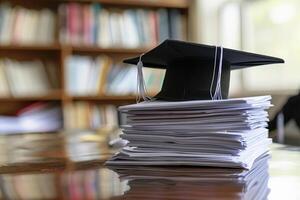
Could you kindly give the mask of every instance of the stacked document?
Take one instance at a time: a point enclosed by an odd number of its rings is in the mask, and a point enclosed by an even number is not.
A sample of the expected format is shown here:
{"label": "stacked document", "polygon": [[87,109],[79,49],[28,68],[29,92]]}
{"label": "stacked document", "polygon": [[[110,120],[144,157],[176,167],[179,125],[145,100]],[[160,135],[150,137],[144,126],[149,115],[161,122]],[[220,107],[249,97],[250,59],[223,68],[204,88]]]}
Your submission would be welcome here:
{"label": "stacked document", "polygon": [[236,199],[259,200],[267,199],[270,190],[268,187],[269,174],[268,176],[268,155],[262,155],[255,161],[251,170],[223,168],[187,167],[161,167],[141,166],[137,167],[129,166],[110,166],[112,170],[118,173],[121,181],[127,182],[130,189],[125,192],[123,198],[126,199],[147,199],[150,195],[152,199],[184,199],[210,199]]}
{"label": "stacked document", "polygon": [[127,125],[123,127],[123,133],[120,138],[128,141],[127,145],[120,152],[107,162],[107,164],[134,165],[181,165],[204,166],[242,168],[250,169],[252,167],[254,160],[268,151],[271,141],[268,137],[268,131],[267,127],[268,115],[266,111],[271,105],[271,96],[259,96],[253,97],[219,100],[204,100],[173,102],[157,101],[148,101],[136,104],[120,107],[120,111],[127,114]]}

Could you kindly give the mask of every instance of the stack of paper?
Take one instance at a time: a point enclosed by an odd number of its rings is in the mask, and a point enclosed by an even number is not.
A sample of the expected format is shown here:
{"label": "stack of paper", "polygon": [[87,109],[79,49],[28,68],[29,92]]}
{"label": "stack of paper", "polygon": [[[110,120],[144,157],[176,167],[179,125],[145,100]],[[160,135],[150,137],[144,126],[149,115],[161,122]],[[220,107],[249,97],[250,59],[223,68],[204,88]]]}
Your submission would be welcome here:
{"label": "stack of paper", "polygon": [[150,196],[154,199],[182,199],[183,195],[187,199],[244,199],[251,200],[266,199],[269,193],[268,182],[269,178],[268,171],[268,155],[261,155],[255,162],[251,170],[222,168],[186,167],[158,167],[142,166],[138,167],[126,166],[111,166],[112,169],[117,172],[121,180],[125,182],[128,181],[129,190],[125,192],[123,198],[128,199],[146,199]]}
{"label": "stack of paper", "polygon": [[240,167],[250,169],[255,159],[268,151],[268,147],[272,140],[268,138],[267,122],[268,120],[268,115],[266,111],[271,105],[271,96],[260,96],[254,97],[219,100],[205,100],[174,102],[151,101],[120,107],[120,111],[127,114],[127,125],[123,127],[123,131],[122,138],[128,141],[128,145],[122,149],[122,151],[106,163],[108,164],[147,165],[191,165],[196,166],[235,167]]}

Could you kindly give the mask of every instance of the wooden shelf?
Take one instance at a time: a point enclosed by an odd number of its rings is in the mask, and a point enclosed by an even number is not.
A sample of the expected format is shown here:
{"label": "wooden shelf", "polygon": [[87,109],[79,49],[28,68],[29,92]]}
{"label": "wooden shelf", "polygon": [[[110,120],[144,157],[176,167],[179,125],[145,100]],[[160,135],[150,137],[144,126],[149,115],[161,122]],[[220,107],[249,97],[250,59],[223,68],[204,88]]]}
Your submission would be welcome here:
{"label": "wooden shelf", "polygon": [[[189,6],[189,0],[140,0],[44,0],[44,2],[54,2],[58,3],[69,2],[88,3],[100,3],[106,5],[112,6],[135,7],[142,7],[161,8],[168,8],[187,9]],[[37,1],[35,0],[28,0],[31,1]]]}
{"label": "wooden shelf", "polygon": [[135,101],[136,97],[133,95],[128,95],[124,96],[78,96],[68,97],[71,99],[75,101],[107,101],[121,101],[119,102],[126,101]]}
{"label": "wooden shelf", "polygon": [[115,5],[124,6],[132,6],[151,7],[155,7],[162,8],[160,7],[169,8],[179,8],[183,9],[188,8],[188,0],[163,0],[165,1],[157,0],[77,0],[80,2],[89,2],[89,1],[102,3],[103,4]]}
{"label": "wooden shelf", "polygon": [[18,97],[11,97],[13,96],[5,97],[0,97],[0,102],[6,102],[11,101],[9,102],[24,101],[59,101],[63,98],[62,97],[59,93],[51,93],[51,94],[39,96],[34,96]]}
{"label": "wooden shelf", "polygon": [[145,52],[152,48],[151,47],[147,48],[105,48],[90,46],[82,46],[78,47],[74,46],[75,47],[70,47],[74,53],[103,53],[120,54],[140,54]]}
{"label": "wooden shelf", "polygon": [[52,94],[40,96],[36,96],[16,97],[11,96],[5,97],[0,97],[0,102],[15,101],[59,101],[63,99],[77,101],[107,101],[105,102],[114,101],[121,101],[119,102],[126,101],[134,101],[136,100],[136,96],[134,95],[114,96],[89,96],[64,96],[64,98],[61,94],[57,93],[54,93]]}
{"label": "wooden shelf", "polygon": [[[135,102],[136,100],[136,95],[132,95],[116,96],[103,95],[99,96],[71,96],[66,98],[68,98],[75,101],[118,101],[122,102],[122,101],[126,102],[130,101],[131,102]],[[157,93],[152,93],[148,96],[154,97],[156,94]]]}
{"label": "wooden shelf", "polygon": [[[66,61],[70,56],[75,55],[89,56],[93,58],[103,54],[108,55],[116,64],[126,58],[137,56],[149,51],[154,46],[146,46],[134,48],[128,48],[117,45],[110,47],[103,47],[95,45],[88,46],[83,44],[75,45],[60,43],[60,28],[58,13],[60,4],[65,3],[80,3],[84,4],[99,3],[103,7],[109,10],[112,9],[120,10],[125,9],[151,9],[155,11],[159,9],[179,9],[180,14],[185,15],[187,22],[185,29],[188,30],[189,7],[191,0],[25,0],[8,0],[13,7],[17,6],[35,10],[50,9],[55,15],[56,21],[54,41],[53,44],[6,44],[8,45],[0,44],[0,58],[6,58],[19,61],[26,61],[38,59],[46,63],[51,62],[50,66],[55,68],[53,71],[57,77],[54,81],[58,82],[57,86],[58,88],[45,95],[37,96],[31,96],[33,95],[18,97],[0,97],[0,114],[11,114],[29,104],[37,101],[60,103],[63,110],[70,104],[74,104],[78,101],[87,102],[106,105],[110,104],[119,105],[123,105],[136,102],[136,95],[115,96],[109,95],[83,96],[76,96],[68,95],[66,90],[68,81]],[[63,115],[63,124],[68,120],[64,118],[69,116]],[[48,74],[53,68],[46,69]],[[65,123],[63,127],[68,127]]]}
{"label": "wooden shelf", "polygon": [[20,45],[13,44],[9,45],[0,45],[0,50],[11,51],[59,51],[61,49],[60,45]]}
{"label": "wooden shelf", "polygon": [[0,45],[0,51],[36,51],[59,51],[63,49],[67,49],[72,51],[74,53],[96,53],[117,54],[140,54],[148,51],[152,47],[144,48],[103,48],[95,46],[78,46],[58,45],[54,45],[56,44],[50,45],[16,45],[12,44],[14,45]]}

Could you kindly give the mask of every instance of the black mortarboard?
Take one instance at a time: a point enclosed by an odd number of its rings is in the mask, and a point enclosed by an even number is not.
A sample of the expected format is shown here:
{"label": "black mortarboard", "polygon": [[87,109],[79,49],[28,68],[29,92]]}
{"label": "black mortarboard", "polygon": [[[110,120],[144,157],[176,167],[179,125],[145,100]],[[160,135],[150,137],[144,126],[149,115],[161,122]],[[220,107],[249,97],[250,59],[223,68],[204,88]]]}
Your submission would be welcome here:
{"label": "black mortarboard", "polygon": [[[159,68],[167,69],[161,91],[154,97],[158,99],[171,101],[186,100],[190,100],[211,99],[211,88],[217,88],[217,75],[219,64],[214,64],[222,60],[221,68],[222,70],[220,80],[221,95],[223,99],[227,99],[230,79],[230,71],[234,69],[239,69],[254,66],[278,63],[284,63],[283,59],[225,48],[217,48],[216,46],[212,46],[173,40],[166,40],[153,49],[142,55],[141,60],[144,67]],[[133,64],[138,64],[140,57],[133,58],[124,60],[124,63]],[[215,80],[213,81],[213,75],[215,75]]]}

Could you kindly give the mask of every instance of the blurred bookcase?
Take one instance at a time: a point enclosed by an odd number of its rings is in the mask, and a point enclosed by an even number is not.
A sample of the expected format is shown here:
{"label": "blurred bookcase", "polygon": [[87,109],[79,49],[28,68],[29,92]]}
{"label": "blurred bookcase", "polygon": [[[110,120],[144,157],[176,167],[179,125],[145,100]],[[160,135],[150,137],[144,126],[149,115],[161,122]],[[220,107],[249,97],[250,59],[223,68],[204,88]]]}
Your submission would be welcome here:
{"label": "blurred bookcase", "polygon": [[[1,1],[2,9],[0,9],[1,20],[0,25],[2,29],[0,33],[0,60],[5,68],[11,67],[13,62],[20,62],[27,61],[26,66],[18,65],[19,68],[26,67],[37,60],[43,64],[51,61],[51,67],[56,69],[51,71],[53,80],[49,81],[50,89],[45,93],[41,92],[37,92],[33,95],[25,90],[21,95],[14,95],[11,91],[6,95],[0,95],[0,115],[5,115],[15,113],[20,109],[29,104],[36,102],[53,103],[59,106],[62,111],[62,130],[67,130],[75,127],[70,127],[69,118],[76,114],[69,114],[69,108],[76,104],[95,105],[112,105],[117,106],[135,102],[136,98],[134,93],[122,94],[112,94],[100,93],[74,95],[67,91],[68,73],[67,60],[74,55],[85,58],[88,57],[95,59],[99,56],[107,56],[111,59],[113,63],[121,63],[122,59],[129,57],[140,55],[153,47],[166,38],[183,39],[188,40],[188,22],[190,1],[186,0],[66,0],[12,0],[8,1]],[[101,26],[102,18],[91,14],[88,9],[98,8],[98,12],[106,11],[110,16],[114,15],[115,19],[109,22],[114,23],[117,21],[122,25],[113,29],[118,29],[118,33],[114,34],[110,27],[112,36],[105,32],[106,37],[114,37],[109,39],[114,42],[107,43],[99,33],[108,27]],[[5,12],[7,11],[5,6],[9,6],[10,12],[13,12],[15,16],[10,25],[3,25]],[[85,32],[85,24],[95,23],[99,29],[94,28],[92,31],[94,35],[90,36],[91,32]],[[72,34],[66,32],[75,32],[79,30],[84,39],[76,37],[72,38]],[[30,34],[31,29],[41,29],[38,34],[24,37],[26,33]],[[143,15],[148,15],[142,19],[147,21],[150,15],[154,18],[148,24],[144,21],[137,22],[133,20],[140,20]],[[130,30],[124,33],[127,25],[135,27],[136,32],[131,33]],[[135,22],[144,24],[147,29],[140,33],[140,24],[134,24]],[[135,36],[144,37],[142,40],[152,39],[152,41],[137,41]],[[12,33],[6,29],[16,29],[15,25],[23,27],[16,30]],[[167,16],[167,23],[160,24],[164,16]],[[50,23],[54,28],[45,27],[45,23]],[[23,77],[27,75],[19,70],[19,76]],[[35,16],[28,17],[29,12],[35,13]],[[51,39],[43,36],[51,33]],[[92,22],[84,20],[89,17],[92,18]],[[1,69],[1,62],[0,65],[0,73],[5,74]],[[169,37],[172,31],[175,36]],[[37,80],[31,84],[39,84]],[[156,30],[149,29],[152,25]],[[128,15],[126,19],[123,19],[124,15]],[[177,27],[170,27],[172,23]],[[163,32],[161,32],[167,30],[169,35]],[[3,38],[3,34],[10,39]],[[140,13],[135,17],[135,12]],[[179,27],[175,24],[180,23]],[[89,120],[88,117],[83,120]],[[87,29],[91,28],[91,24]],[[180,32],[176,34],[176,30]],[[6,63],[5,59],[9,59]],[[125,68],[129,66],[121,66]]]}

